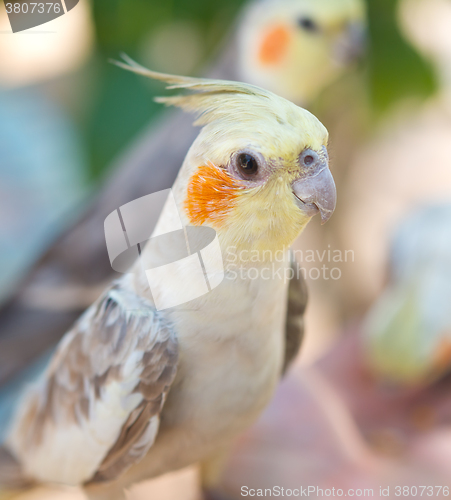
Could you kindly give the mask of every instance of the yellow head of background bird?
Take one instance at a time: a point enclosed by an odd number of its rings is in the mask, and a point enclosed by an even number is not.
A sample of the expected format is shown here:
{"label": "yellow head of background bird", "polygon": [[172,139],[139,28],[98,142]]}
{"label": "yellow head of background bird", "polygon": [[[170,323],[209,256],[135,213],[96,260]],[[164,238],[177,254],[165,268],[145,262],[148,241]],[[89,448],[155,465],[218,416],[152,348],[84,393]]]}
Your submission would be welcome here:
{"label": "yellow head of background bird", "polygon": [[326,87],[341,76],[353,62],[363,54],[365,45],[366,12],[364,3],[360,0],[283,0],[275,2],[271,0],[261,0],[250,4],[240,23],[238,34],[239,62],[239,75],[244,81],[264,87],[295,102],[303,104],[312,100]]}

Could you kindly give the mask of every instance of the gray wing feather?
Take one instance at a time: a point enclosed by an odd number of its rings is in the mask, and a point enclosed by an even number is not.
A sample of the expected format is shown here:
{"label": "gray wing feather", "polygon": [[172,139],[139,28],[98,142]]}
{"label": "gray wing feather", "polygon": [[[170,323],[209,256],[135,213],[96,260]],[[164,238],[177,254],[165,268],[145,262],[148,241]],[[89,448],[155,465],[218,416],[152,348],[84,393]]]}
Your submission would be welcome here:
{"label": "gray wing feather", "polygon": [[172,335],[165,340],[160,341],[144,354],[143,359],[144,368],[140,377],[140,381],[135,390],[143,395],[143,401],[130,415],[123,427],[119,437],[108,453],[91,482],[109,481],[115,479],[132,465],[143,458],[153,443],[154,437],[151,427],[153,419],[160,414],[171,385],[175,376],[178,357],[177,341]]}
{"label": "gray wing feather", "polygon": [[46,372],[43,382],[26,397],[18,413],[19,421],[13,430],[12,449],[20,461],[25,461],[30,446],[46,446],[44,439],[46,426],[57,427],[71,422],[81,427],[90,420],[96,401],[102,398],[104,388],[113,382],[120,382],[124,376],[123,367],[138,353],[138,371],[135,387],[130,389],[131,393],[142,396],[139,405],[130,413],[116,440],[106,454],[101,464],[93,474],[91,481],[105,481],[115,478],[144,456],[152,444],[157,432],[160,412],[176,373],[178,354],[177,340],[170,326],[146,300],[115,285],[83,316],[63,339]]}
{"label": "gray wing feather", "polygon": [[293,272],[293,276],[289,283],[287,311],[285,327],[286,340],[285,349],[285,357],[283,373],[285,373],[294,359],[297,355],[301,346],[304,334],[304,316],[308,300],[308,292],[306,284],[302,274],[302,270],[298,262],[292,256],[291,267]]}

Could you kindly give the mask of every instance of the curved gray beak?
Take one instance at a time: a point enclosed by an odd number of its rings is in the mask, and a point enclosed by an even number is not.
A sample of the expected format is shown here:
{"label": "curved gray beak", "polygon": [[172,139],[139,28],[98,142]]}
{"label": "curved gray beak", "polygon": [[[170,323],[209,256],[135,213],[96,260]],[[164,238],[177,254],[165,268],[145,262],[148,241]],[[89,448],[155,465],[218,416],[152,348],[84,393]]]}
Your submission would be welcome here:
{"label": "curved gray beak", "polygon": [[339,36],[335,45],[334,54],[336,61],[341,64],[346,65],[362,59],[366,52],[367,46],[367,36],[365,24],[356,22],[348,25],[346,30]]}
{"label": "curved gray beak", "polygon": [[307,148],[300,156],[301,170],[304,174],[292,183],[292,189],[300,209],[310,216],[320,213],[323,225],[329,220],[335,210],[337,197],[335,182],[328,166],[328,158],[325,147],[320,154]]}

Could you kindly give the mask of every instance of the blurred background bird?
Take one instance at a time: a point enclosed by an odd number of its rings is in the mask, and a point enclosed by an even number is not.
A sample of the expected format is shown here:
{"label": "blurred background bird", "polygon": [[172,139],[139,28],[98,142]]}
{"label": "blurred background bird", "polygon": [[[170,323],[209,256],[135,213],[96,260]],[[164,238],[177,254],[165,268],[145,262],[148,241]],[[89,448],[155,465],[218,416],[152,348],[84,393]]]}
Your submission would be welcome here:
{"label": "blurred background bird", "polygon": [[309,0],[286,0],[276,3],[269,0],[264,0],[249,5],[243,14],[237,33],[237,71],[241,80],[267,87],[295,102],[302,104],[310,104],[326,87],[336,80],[363,56],[365,51],[366,31],[366,11],[364,3],[359,0],[320,0],[316,2]]}
{"label": "blurred background bird", "polygon": [[[418,96],[404,97],[383,116],[372,134],[358,149],[349,168],[348,182],[342,186],[343,202],[336,221],[344,248],[353,249],[355,253],[355,260],[348,264],[340,285],[345,292],[343,306],[348,317],[362,316],[378,297],[385,285],[386,270],[391,238],[398,225],[420,206],[447,201],[451,195],[451,156],[448,143],[451,134],[450,79],[451,57],[451,37],[447,28],[451,20],[451,6],[447,0],[403,0],[399,3],[397,14],[404,36],[428,62],[434,72],[436,85],[434,91],[424,103]],[[356,203],[362,207],[355,211]]]}
{"label": "blurred background bird", "polygon": [[[131,69],[137,73],[168,82],[175,88],[193,90],[193,94],[168,97],[158,100],[196,113],[202,129],[187,155],[173,187],[174,205],[166,204],[157,227],[158,233],[177,238],[173,226],[173,210],[179,213],[183,225],[214,228],[219,242],[217,250],[224,257],[203,253],[203,265],[211,287],[183,303],[181,307],[159,306],[160,297],[172,296],[165,279],[156,293],[138,261],[133,267],[134,272],[117,281],[89,308],[59,345],[44,374],[24,397],[12,421],[0,459],[0,486],[8,486],[9,475],[13,487],[22,473],[25,488],[35,481],[85,486],[89,498],[114,500],[124,497],[123,487],[202,460],[204,487],[214,487],[217,457],[223,455],[233,437],[251,424],[269,401],[286,364],[296,355],[286,348],[300,345],[305,298],[302,275],[285,278],[291,266],[289,247],[316,213],[325,224],[332,215],[336,202],[336,190],[327,160],[328,131],[311,113],[261,88],[236,82],[187,78],[155,73],[132,63]],[[153,240],[142,249],[142,258],[150,265],[176,251],[173,240]],[[177,290],[193,287],[190,252],[185,259],[177,260]],[[238,253],[238,264],[258,270],[258,277],[242,277],[224,267],[232,247]],[[243,259],[244,253],[258,252],[259,261]],[[283,272],[269,279],[265,274],[275,266]]]}
{"label": "blurred background bird", "polygon": [[370,370],[380,381],[402,388],[418,388],[433,382],[448,372],[451,367],[451,312],[449,306],[451,299],[451,206],[447,204],[422,209],[415,212],[401,224],[394,236],[390,256],[387,285],[381,296],[371,308],[365,329],[365,356]]}
{"label": "blurred background bird", "polygon": [[[56,342],[86,306],[96,298],[105,284],[116,275],[109,265],[103,234],[103,222],[106,216],[117,207],[138,197],[170,187],[179,169],[186,151],[197,133],[188,118],[174,111],[157,121],[115,164],[112,175],[92,202],[82,218],[60,237],[33,268],[4,306],[0,314],[0,381],[5,381]],[[310,102],[349,69],[364,50],[365,9],[361,0],[264,0],[255,2],[245,9],[229,42],[207,72],[211,77],[241,80],[259,84],[302,104]]]}

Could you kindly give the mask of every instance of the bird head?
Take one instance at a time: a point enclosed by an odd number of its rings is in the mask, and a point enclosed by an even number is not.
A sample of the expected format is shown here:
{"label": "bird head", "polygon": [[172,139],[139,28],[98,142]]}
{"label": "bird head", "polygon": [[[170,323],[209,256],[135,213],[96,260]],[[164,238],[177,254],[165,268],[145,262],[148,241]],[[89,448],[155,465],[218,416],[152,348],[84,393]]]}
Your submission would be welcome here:
{"label": "bird head", "polygon": [[309,112],[270,92],[251,85],[235,82],[182,77],[152,72],[129,60],[131,65],[125,67],[143,75],[168,82],[171,88],[191,90],[190,94],[159,98],[157,100],[168,105],[174,105],[197,114],[197,125],[202,126],[202,130],[190,149],[172,191],[186,225],[213,227],[224,244],[261,250],[277,250],[289,247],[314,215],[319,213],[324,224],[331,216],[336,205],[336,189],[328,164],[327,144],[328,134],[324,126]]}
{"label": "bird head", "polygon": [[354,61],[362,56],[365,48],[366,15],[364,2],[359,0],[259,0],[249,6],[238,28],[239,64],[239,77],[244,81],[265,87],[297,103],[307,103],[328,85],[341,76]]}

